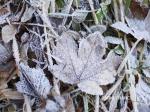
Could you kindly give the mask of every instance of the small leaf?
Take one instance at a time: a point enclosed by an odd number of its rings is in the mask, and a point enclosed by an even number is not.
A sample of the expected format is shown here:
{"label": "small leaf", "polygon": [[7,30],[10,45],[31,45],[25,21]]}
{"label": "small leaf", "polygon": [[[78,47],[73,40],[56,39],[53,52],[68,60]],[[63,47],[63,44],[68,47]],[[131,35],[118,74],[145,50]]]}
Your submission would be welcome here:
{"label": "small leaf", "polygon": [[20,67],[21,73],[20,80],[21,81],[17,82],[16,87],[17,85],[17,90],[22,93],[26,94],[36,97],[44,96],[42,97],[46,98],[50,91],[51,87],[51,86],[48,79],[46,78],[44,73],[42,69],[38,68],[37,69],[33,68],[28,67],[30,66],[25,65],[22,63],[20,63]]}
{"label": "small leaf", "polygon": [[2,40],[6,43],[7,43],[14,38],[15,38],[15,33],[16,35],[17,30],[14,26],[10,25],[5,25],[2,29]]}
{"label": "small leaf", "polygon": [[96,95],[103,95],[103,91],[101,87],[96,83],[92,81],[82,81],[84,82],[80,82],[78,85],[78,86],[80,90],[89,94]]}

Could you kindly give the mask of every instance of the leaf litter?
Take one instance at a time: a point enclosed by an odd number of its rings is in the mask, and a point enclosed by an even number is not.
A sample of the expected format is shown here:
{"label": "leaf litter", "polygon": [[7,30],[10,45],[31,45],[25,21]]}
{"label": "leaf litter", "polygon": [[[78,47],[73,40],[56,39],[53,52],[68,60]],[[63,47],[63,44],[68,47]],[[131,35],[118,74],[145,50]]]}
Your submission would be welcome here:
{"label": "leaf litter", "polygon": [[[149,28],[150,24],[150,19],[149,2],[138,1],[132,0],[127,6],[126,1],[115,1],[107,0],[103,1],[97,0],[78,0],[72,0],[68,1],[64,0],[19,0],[2,0],[0,3],[0,81],[0,111],[17,112],[15,111],[34,112],[78,112],[82,111],[89,112],[110,111],[112,112],[121,111],[149,112],[150,88],[150,68],[149,56],[150,48],[149,44],[150,40],[150,32]],[[139,18],[139,12],[147,13],[147,16],[142,17]],[[133,7],[135,10],[133,13]]]}

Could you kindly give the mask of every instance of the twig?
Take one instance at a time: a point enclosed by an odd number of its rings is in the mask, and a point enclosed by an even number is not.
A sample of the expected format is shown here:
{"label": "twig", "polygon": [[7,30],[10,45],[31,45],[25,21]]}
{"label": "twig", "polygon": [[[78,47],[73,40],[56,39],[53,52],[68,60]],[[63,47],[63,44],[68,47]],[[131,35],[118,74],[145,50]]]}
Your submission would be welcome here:
{"label": "twig", "polygon": [[[29,100],[28,96],[24,95],[25,103],[26,108],[26,112],[32,112]],[[24,110],[24,109],[23,108],[23,110]]]}
{"label": "twig", "polygon": [[117,1],[115,0],[113,0],[114,12],[116,22],[117,21],[119,21],[119,15],[118,17],[119,12],[118,14],[118,8]]}
{"label": "twig", "polygon": [[99,95],[96,95],[95,98],[95,111],[93,112],[99,112],[99,99],[100,101]]}
{"label": "twig", "polygon": [[[71,6],[73,2],[73,0],[67,0],[67,3],[64,10],[62,10],[63,13],[68,14],[69,14]],[[66,24],[67,18],[66,16],[63,20],[62,25],[64,26]]]}
{"label": "twig", "polygon": [[39,10],[37,10],[38,13],[43,21],[44,22],[48,25],[48,27],[52,33],[56,36],[57,39],[59,36],[54,30],[52,27],[51,22],[50,22],[48,17],[47,16],[43,11],[43,13]]}
{"label": "twig", "polygon": [[93,1],[92,0],[88,0],[89,4],[91,8],[93,17],[94,19],[95,24],[98,24],[98,22],[99,24],[98,19],[94,10]]}
{"label": "twig", "polygon": [[120,74],[124,67],[130,56],[135,48],[142,39],[142,38],[138,40],[134,43],[134,45],[133,46],[124,59],[120,65],[117,71],[117,74]]}
{"label": "twig", "polygon": [[[129,73],[129,79],[128,77],[129,81],[129,82],[131,85],[129,90],[130,94],[131,102],[132,100],[133,108],[134,112],[138,112],[137,103],[138,102],[133,102],[136,100],[136,96],[135,85],[134,87],[135,83],[135,78],[133,74],[131,73]],[[129,48],[126,36],[124,36],[125,43],[125,47],[128,54],[128,61],[126,57],[126,61],[125,64],[127,61],[128,66],[128,70],[131,71],[132,71],[131,68],[130,62],[130,58],[129,58],[132,52],[129,52],[130,49]],[[121,21],[124,22],[125,22],[124,15],[124,10],[123,1],[121,0],[119,0],[120,7]],[[138,45],[139,42],[138,41],[140,41],[140,38],[136,43],[135,43],[131,50],[134,50],[133,47],[137,47],[135,46],[137,42]]]}
{"label": "twig", "polygon": [[17,65],[19,65],[20,60],[20,56],[17,42],[15,36],[13,39],[13,43],[12,47],[13,51],[13,55],[15,59]]}
{"label": "twig", "polygon": [[120,8],[121,20],[123,22],[125,22],[124,15],[124,10],[123,1],[121,0],[119,0]]}
{"label": "twig", "polygon": [[[103,102],[101,101],[100,100],[101,108],[104,112],[109,112],[107,109],[107,108]],[[99,111],[98,110],[98,112],[99,112]]]}
{"label": "twig", "polygon": [[110,88],[107,92],[101,99],[104,101],[106,101],[111,95],[118,87],[121,83],[124,78],[125,74],[123,76],[119,78],[115,84],[114,84],[112,88]]}
{"label": "twig", "polygon": [[54,13],[55,11],[55,0],[51,0],[51,12]]}
{"label": "twig", "polygon": [[86,94],[83,96],[84,108],[84,112],[89,112],[88,103],[88,98]]}

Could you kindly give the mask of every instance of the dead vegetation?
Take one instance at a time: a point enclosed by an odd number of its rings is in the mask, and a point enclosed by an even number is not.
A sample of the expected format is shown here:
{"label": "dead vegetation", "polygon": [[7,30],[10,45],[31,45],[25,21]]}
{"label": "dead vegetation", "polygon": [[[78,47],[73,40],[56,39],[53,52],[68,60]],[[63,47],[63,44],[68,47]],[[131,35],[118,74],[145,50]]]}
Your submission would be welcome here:
{"label": "dead vegetation", "polygon": [[1,0],[0,3],[0,112],[82,112],[150,112],[150,56],[150,13],[149,8],[150,4],[150,0]]}

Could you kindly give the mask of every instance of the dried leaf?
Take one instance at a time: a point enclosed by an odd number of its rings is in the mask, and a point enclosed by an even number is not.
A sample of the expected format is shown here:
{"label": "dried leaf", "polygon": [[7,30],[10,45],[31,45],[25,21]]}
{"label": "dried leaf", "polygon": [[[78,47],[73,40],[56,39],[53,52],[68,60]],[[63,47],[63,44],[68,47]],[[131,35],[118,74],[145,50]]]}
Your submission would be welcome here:
{"label": "dried leaf", "polygon": [[2,89],[4,90],[0,90],[1,99],[2,98],[7,99],[5,98],[10,99],[16,100],[19,99],[23,99],[22,93],[21,95],[19,92],[11,90],[12,89]]}
{"label": "dried leaf", "polygon": [[38,68],[34,69],[36,68],[30,68],[29,66],[25,65],[22,63],[20,63],[20,67],[21,73],[20,80],[21,81],[17,82],[16,87],[17,85],[17,90],[22,93],[37,97],[41,97],[41,96],[45,98],[46,98],[50,91],[51,87],[51,86],[48,79],[46,78],[44,73],[42,69]]}
{"label": "dried leaf", "polygon": [[5,25],[2,29],[2,38],[5,43],[7,43],[14,38],[15,38],[15,33],[16,35],[17,30],[14,26],[10,25]]}
{"label": "dried leaf", "polygon": [[57,61],[57,65],[54,65],[53,69],[53,73],[56,77],[64,82],[72,84],[77,84],[81,82],[88,81],[92,81],[98,84],[99,85],[106,85],[114,82],[115,78],[116,71],[115,68],[118,65],[119,61],[119,57],[115,56],[116,55],[112,52],[110,52],[105,60],[103,59],[102,58],[105,53],[105,50],[106,44],[100,32],[96,32],[92,34],[85,38],[87,39],[82,39],[79,44],[79,49],[75,41],[72,37],[72,35],[71,35],[66,32],[64,32],[61,37],[61,38],[57,43],[56,47],[53,49],[53,53],[54,55],[62,60],[62,63],[58,62]]}

